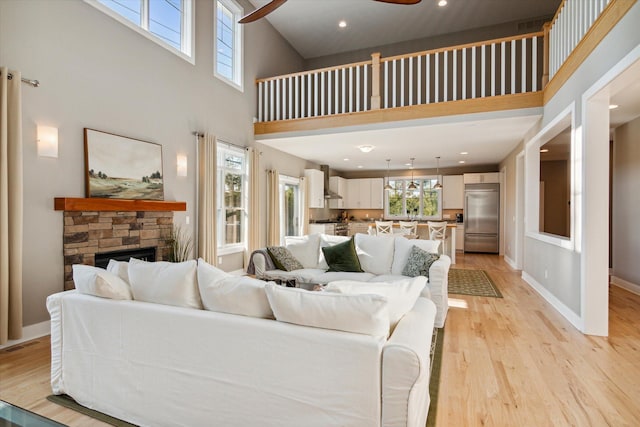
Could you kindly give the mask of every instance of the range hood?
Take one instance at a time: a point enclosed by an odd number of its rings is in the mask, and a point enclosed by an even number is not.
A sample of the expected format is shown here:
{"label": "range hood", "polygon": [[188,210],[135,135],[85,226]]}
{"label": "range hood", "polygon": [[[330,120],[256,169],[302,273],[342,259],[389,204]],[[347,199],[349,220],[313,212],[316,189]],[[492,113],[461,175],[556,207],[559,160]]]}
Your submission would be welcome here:
{"label": "range hood", "polygon": [[342,196],[330,190],[329,183],[329,166],[327,165],[320,165],[320,170],[323,172],[324,176],[324,197],[326,200],[337,199],[342,199]]}

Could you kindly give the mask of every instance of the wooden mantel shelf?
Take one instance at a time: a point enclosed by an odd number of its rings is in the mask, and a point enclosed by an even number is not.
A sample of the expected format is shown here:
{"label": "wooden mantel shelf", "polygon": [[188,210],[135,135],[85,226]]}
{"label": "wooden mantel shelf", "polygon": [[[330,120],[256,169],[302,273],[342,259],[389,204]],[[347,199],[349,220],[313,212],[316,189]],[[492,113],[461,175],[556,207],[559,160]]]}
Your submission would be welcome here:
{"label": "wooden mantel shelf", "polygon": [[131,200],[103,198],[80,198],[58,197],[54,199],[54,209],[58,211],[186,211],[186,202],[176,201]]}

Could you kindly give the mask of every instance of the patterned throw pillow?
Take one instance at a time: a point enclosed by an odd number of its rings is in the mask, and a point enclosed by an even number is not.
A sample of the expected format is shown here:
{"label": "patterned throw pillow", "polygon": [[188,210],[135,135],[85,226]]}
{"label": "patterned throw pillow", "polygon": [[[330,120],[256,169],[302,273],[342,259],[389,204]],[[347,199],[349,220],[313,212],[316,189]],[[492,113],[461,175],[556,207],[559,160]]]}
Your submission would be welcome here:
{"label": "patterned throw pillow", "polygon": [[267,250],[274,263],[278,269],[288,271],[296,270],[304,268],[302,264],[298,261],[286,247],[280,246],[268,246]]}
{"label": "patterned throw pillow", "polygon": [[439,259],[439,255],[437,254],[430,253],[422,249],[417,246],[413,246],[409,254],[407,262],[402,272],[402,275],[411,277],[422,276],[429,278],[429,269],[433,262]]}

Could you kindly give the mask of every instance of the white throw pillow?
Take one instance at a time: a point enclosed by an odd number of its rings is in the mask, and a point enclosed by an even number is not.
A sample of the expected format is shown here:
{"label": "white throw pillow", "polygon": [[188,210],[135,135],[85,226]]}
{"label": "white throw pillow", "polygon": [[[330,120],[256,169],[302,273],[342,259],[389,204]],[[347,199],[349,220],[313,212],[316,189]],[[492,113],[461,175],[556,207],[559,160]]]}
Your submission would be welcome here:
{"label": "white throw pillow", "polygon": [[121,261],[117,261],[112,259],[110,259],[106,269],[109,272],[115,274],[123,280],[128,284],[130,284],[128,273],[128,262]]}
{"label": "white throw pillow", "polygon": [[417,277],[388,283],[382,282],[362,282],[345,280],[341,281],[336,281],[328,283],[324,290],[331,292],[339,292],[345,294],[374,294],[383,296],[387,298],[389,306],[389,316],[392,330],[403,316],[412,309],[426,284],[426,277]]}
{"label": "white throw pillow", "polygon": [[305,268],[317,268],[319,259],[320,235],[319,233],[303,236],[285,236],[285,246],[292,254],[303,266]]}
{"label": "white throw pillow", "polygon": [[269,304],[264,288],[267,282],[244,276],[236,276],[229,274],[199,258],[197,269],[198,286],[203,305],[207,310],[262,318],[273,318],[273,313]]}
{"label": "white throw pillow", "polygon": [[402,275],[402,272],[407,262],[411,249],[414,245],[430,253],[438,253],[438,249],[440,244],[440,240],[407,239],[403,237],[394,237],[395,244],[395,248],[393,257],[393,261],[391,269],[391,274],[398,275]]}
{"label": "white throw pillow", "polygon": [[319,256],[319,259],[317,268],[320,269],[327,270],[329,267],[325,259],[324,254],[321,248],[326,247],[333,246],[337,244],[342,243],[349,240],[351,238],[347,236],[338,236],[322,234],[320,236]]}
{"label": "white throw pillow", "polygon": [[124,300],[132,300],[132,295],[129,284],[124,281],[116,275],[109,272],[101,268],[85,265],[79,265],[77,264],[72,266],[74,283],[77,290],[81,293],[106,298]]}
{"label": "white throw pillow", "polygon": [[374,236],[358,233],[355,237],[356,252],[362,268],[366,272],[372,273],[377,275],[390,274],[393,260],[394,248],[394,238],[390,235]]}
{"label": "white throw pillow", "polygon": [[147,262],[131,258],[129,262],[128,270],[130,282],[135,300],[177,306],[195,308],[202,308],[196,278],[196,272],[197,262],[193,260],[178,263],[162,262]]}
{"label": "white throw pillow", "polygon": [[389,319],[388,304],[386,298],[379,295],[366,294],[362,295],[352,295],[330,292],[315,292],[294,288],[288,288],[270,283],[265,286],[267,296],[275,317],[279,321],[301,325],[377,336],[387,337],[389,333]]}

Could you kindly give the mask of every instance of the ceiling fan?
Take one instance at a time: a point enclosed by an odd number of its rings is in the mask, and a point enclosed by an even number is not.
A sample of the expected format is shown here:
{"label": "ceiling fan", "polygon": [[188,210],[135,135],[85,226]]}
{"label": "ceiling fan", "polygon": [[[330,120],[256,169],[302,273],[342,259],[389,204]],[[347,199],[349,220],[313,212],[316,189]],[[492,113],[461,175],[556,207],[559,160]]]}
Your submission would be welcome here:
{"label": "ceiling fan", "polygon": [[[271,0],[270,2],[263,6],[246,15],[237,22],[243,24],[253,22],[258,20],[264,17],[275,10],[288,0]],[[419,3],[422,0],[373,0],[376,1],[394,4],[411,5]]]}

